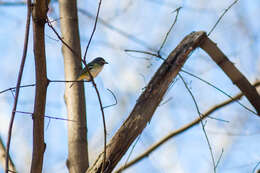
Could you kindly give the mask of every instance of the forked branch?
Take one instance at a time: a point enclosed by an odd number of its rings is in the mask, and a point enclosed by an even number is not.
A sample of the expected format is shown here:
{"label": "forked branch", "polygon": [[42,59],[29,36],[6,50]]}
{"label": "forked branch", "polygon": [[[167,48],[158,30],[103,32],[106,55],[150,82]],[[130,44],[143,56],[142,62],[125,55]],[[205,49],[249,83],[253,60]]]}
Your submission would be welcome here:
{"label": "forked branch", "polygon": [[[137,101],[137,102],[131,113],[127,119],[111,140],[107,146],[107,155],[104,167],[106,173],[112,172],[113,169],[126,152],[132,143],[143,130],[152,117],[156,109],[159,105],[163,97],[171,83],[179,72],[181,68],[193,50],[200,47],[206,51],[211,57],[222,69],[228,76],[240,89],[257,111],[259,116],[260,108],[260,98],[254,86],[252,86],[239,70],[234,66],[220,50],[207,36],[205,32],[199,31],[201,32],[194,32],[185,37],[177,47],[172,51],[168,57],[160,67],[155,74]],[[92,173],[101,172],[103,161],[103,153],[101,153],[97,159],[87,172]]]}
{"label": "forked branch", "polygon": [[[116,165],[125,153],[131,144],[136,138],[143,130],[147,124],[151,119],[156,109],[159,105],[172,81],[176,76],[185,62],[191,52],[200,45],[201,41],[206,37],[206,32],[194,32],[184,38],[183,40],[168,57],[158,70],[149,83],[145,90],[139,98],[135,106],[127,120],[124,123],[111,140],[107,147],[107,152],[106,161],[104,167],[104,172],[111,172]],[[102,152],[92,167],[89,168],[88,173],[101,172],[103,161],[103,154]]]}

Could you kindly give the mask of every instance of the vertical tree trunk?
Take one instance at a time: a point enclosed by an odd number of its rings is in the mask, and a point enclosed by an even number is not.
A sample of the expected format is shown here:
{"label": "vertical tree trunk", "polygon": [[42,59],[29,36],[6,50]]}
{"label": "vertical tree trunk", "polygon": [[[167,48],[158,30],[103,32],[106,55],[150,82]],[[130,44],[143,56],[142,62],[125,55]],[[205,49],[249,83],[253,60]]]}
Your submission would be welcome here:
{"label": "vertical tree trunk", "polygon": [[[88,167],[87,133],[85,101],[84,86],[82,83],[75,84],[71,89],[70,87],[71,83],[66,83],[66,89],[64,98],[66,103],[67,109],[68,118],[77,122],[68,121],[68,139],[69,153],[67,161],[67,166],[70,173],[81,173],[85,171]],[[77,1],[73,0],[59,0],[60,15],[61,19],[60,21],[61,27],[62,37],[67,44],[76,52],[77,52],[78,56],[70,50],[63,44],[62,51],[64,57],[65,79],[68,80],[75,80],[81,69],[81,63],[80,54],[81,56],[80,41],[78,27],[77,5]]]}
{"label": "vertical tree trunk", "polygon": [[36,91],[34,105],[34,112],[32,116],[33,118],[33,151],[31,169],[31,173],[42,173],[43,158],[45,149],[44,136],[44,119],[46,100],[46,94],[47,90],[48,82],[46,71],[46,66],[45,43],[45,30],[44,30],[46,19],[47,7],[47,3],[42,0],[35,0],[32,13],[33,21],[33,30],[34,52],[35,63],[36,79]]}

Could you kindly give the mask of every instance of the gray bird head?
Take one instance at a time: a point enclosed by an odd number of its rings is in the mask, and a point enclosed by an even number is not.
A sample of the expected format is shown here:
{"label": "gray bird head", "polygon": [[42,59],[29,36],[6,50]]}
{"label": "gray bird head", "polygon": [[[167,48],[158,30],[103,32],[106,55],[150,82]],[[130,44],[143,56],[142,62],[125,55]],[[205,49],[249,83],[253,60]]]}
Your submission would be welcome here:
{"label": "gray bird head", "polygon": [[98,57],[94,59],[93,62],[94,63],[98,63],[100,65],[108,64],[102,57]]}

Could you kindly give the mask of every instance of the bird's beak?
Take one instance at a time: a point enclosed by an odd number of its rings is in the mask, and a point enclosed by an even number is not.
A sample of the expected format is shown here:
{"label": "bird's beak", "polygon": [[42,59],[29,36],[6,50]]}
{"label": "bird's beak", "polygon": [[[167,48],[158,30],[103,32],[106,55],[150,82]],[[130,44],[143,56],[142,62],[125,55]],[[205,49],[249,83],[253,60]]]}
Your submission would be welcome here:
{"label": "bird's beak", "polygon": [[109,63],[105,61],[104,63],[106,64],[110,64]]}

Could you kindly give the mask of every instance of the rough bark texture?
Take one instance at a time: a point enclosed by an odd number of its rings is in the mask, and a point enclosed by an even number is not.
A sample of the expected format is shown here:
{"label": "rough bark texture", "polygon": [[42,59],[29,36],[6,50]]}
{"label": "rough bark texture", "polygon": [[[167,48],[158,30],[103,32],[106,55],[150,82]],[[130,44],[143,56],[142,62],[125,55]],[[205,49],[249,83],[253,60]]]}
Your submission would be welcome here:
{"label": "rough bark texture", "polygon": [[257,112],[260,117],[260,97],[256,90],[256,88],[252,85],[250,83],[244,75],[235,67],[233,63],[228,60],[228,59],[221,50],[217,47],[216,43],[215,43],[208,38],[204,41],[204,42],[200,47],[210,55],[210,56],[215,62],[226,74],[232,81],[245,95],[252,105],[253,105]]}
{"label": "rough bark texture", "polygon": [[[147,86],[145,90],[139,98],[135,106],[130,115],[121,127],[116,133],[107,146],[107,152],[104,173],[112,172],[113,169],[125,153],[131,144],[136,138],[143,130],[147,124],[151,119],[156,109],[160,103],[164,95],[171,83],[178,73],[188,57],[191,51],[198,47],[200,43],[206,36],[205,32],[195,32],[197,33],[192,33],[184,38],[183,40],[168,57],[166,61],[160,67]],[[88,173],[101,172],[103,161],[103,153],[101,153],[92,167],[89,168]]]}
{"label": "rough bark texture", "polygon": [[[228,76],[240,89],[259,113],[260,106],[259,103],[260,101],[259,96],[254,86],[253,87],[238,69],[237,69],[207,36],[205,32],[193,32],[184,38],[180,44],[174,49],[165,61],[159,68],[138,100],[134,108],[128,118],[116,133],[107,146],[107,152],[105,166],[105,172],[107,173],[112,172],[113,169],[125,153],[129,147],[139,134],[142,132],[146,125],[150,120],[163,97],[169,86],[180,70],[191,52],[199,46],[207,52],[211,57],[222,69]],[[94,173],[101,172],[103,161],[103,153],[101,153],[94,164],[88,169],[87,173]]]}
{"label": "rough bark texture", "polygon": [[[83,83],[76,83],[70,88],[71,83],[66,83],[66,89],[64,98],[66,103],[67,109],[68,119],[73,120],[78,122],[68,121],[68,143],[69,153],[67,161],[67,166],[70,173],[81,173],[85,171],[88,167],[88,151],[87,136],[86,113],[85,96],[84,91],[84,87]],[[60,15],[61,19],[60,21],[61,27],[62,37],[65,42],[78,54],[76,55],[64,45],[62,47],[62,52],[64,57],[65,79],[68,80],[75,80],[81,69],[81,61],[80,54],[81,54],[79,33],[78,28],[77,3],[77,1],[73,0],[59,0]]]}
{"label": "rough bark texture", "polygon": [[44,120],[46,100],[46,95],[48,83],[47,75],[46,70],[46,66],[45,43],[45,34],[44,30],[46,18],[47,9],[47,5],[45,1],[41,0],[35,0],[32,13],[33,19],[33,30],[34,52],[35,63],[36,79],[36,90],[34,106],[34,112],[32,116],[33,118],[33,151],[32,156],[31,173],[42,173],[43,158],[45,149],[44,136]]}

